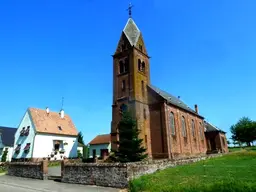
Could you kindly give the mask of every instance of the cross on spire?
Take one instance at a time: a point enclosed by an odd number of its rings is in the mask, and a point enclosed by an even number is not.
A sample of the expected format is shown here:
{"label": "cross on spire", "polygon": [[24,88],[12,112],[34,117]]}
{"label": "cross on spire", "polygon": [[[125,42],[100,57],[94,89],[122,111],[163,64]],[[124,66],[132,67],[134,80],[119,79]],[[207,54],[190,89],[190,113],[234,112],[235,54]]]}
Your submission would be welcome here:
{"label": "cross on spire", "polygon": [[135,7],[131,4],[133,3],[130,3],[128,9],[127,9],[129,13],[129,18],[133,17],[132,16],[132,8]]}

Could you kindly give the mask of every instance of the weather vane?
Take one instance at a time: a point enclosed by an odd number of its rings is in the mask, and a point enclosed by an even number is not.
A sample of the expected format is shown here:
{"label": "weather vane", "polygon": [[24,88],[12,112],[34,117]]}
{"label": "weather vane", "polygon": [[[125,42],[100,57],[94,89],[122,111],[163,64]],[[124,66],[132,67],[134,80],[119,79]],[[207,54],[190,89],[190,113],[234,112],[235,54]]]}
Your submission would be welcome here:
{"label": "weather vane", "polygon": [[135,7],[131,4],[133,3],[130,3],[128,9],[127,9],[129,12],[129,18],[133,17],[132,16],[132,7]]}

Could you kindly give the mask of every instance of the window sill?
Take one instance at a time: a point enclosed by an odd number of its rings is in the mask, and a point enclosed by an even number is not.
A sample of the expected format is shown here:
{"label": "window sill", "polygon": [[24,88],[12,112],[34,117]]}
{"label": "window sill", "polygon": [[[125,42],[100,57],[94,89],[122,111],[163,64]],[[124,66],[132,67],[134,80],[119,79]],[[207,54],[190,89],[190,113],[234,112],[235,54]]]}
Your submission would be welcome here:
{"label": "window sill", "polygon": [[121,76],[126,75],[130,72],[126,71],[128,72],[124,72],[117,75],[117,76]]}

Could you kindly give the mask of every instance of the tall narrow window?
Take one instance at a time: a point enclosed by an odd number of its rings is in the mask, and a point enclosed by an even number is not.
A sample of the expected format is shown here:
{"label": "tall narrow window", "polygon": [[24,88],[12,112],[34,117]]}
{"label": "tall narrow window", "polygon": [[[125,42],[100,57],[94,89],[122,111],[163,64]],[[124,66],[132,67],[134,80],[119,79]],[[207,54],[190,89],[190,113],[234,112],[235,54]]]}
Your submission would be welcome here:
{"label": "tall narrow window", "polygon": [[124,73],[124,65],[123,61],[120,61],[119,64],[119,72],[120,74]]}
{"label": "tall narrow window", "polygon": [[144,95],[144,81],[141,81],[141,89],[142,95],[144,98],[145,93]]}
{"label": "tall narrow window", "polygon": [[121,88],[123,92],[125,91],[126,87],[125,80],[122,80],[122,84]]}
{"label": "tall narrow window", "polygon": [[191,127],[192,137],[195,137],[195,124],[193,118],[191,122]]}
{"label": "tall narrow window", "polygon": [[143,60],[141,67],[141,71],[145,72],[145,62]]}
{"label": "tall narrow window", "polygon": [[200,131],[199,135],[200,133],[201,140],[204,140],[204,132],[203,127],[201,121],[199,124],[199,133]]}
{"label": "tall narrow window", "polygon": [[186,134],[186,125],[185,118],[183,115],[181,119],[182,121],[182,133],[183,137],[184,137],[188,136]]}
{"label": "tall narrow window", "polygon": [[138,59],[138,70],[141,71],[141,61],[142,60]]}
{"label": "tall narrow window", "polygon": [[173,112],[171,112],[170,115],[170,124],[171,134],[174,135],[175,135],[175,121]]}
{"label": "tall narrow window", "polygon": [[128,72],[129,70],[129,59],[127,58],[125,59],[124,68],[124,72]]}

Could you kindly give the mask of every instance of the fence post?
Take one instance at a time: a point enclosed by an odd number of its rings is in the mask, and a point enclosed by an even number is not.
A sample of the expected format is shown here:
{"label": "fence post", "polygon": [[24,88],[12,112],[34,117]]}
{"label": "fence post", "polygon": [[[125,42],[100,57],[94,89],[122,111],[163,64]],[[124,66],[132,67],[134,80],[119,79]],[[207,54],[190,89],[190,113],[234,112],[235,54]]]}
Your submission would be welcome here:
{"label": "fence post", "polygon": [[47,160],[43,160],[41,164],[41,169],[43,170],[41,170],[43,174],[43,180],[46,180],[48,177],[48,161]]}

